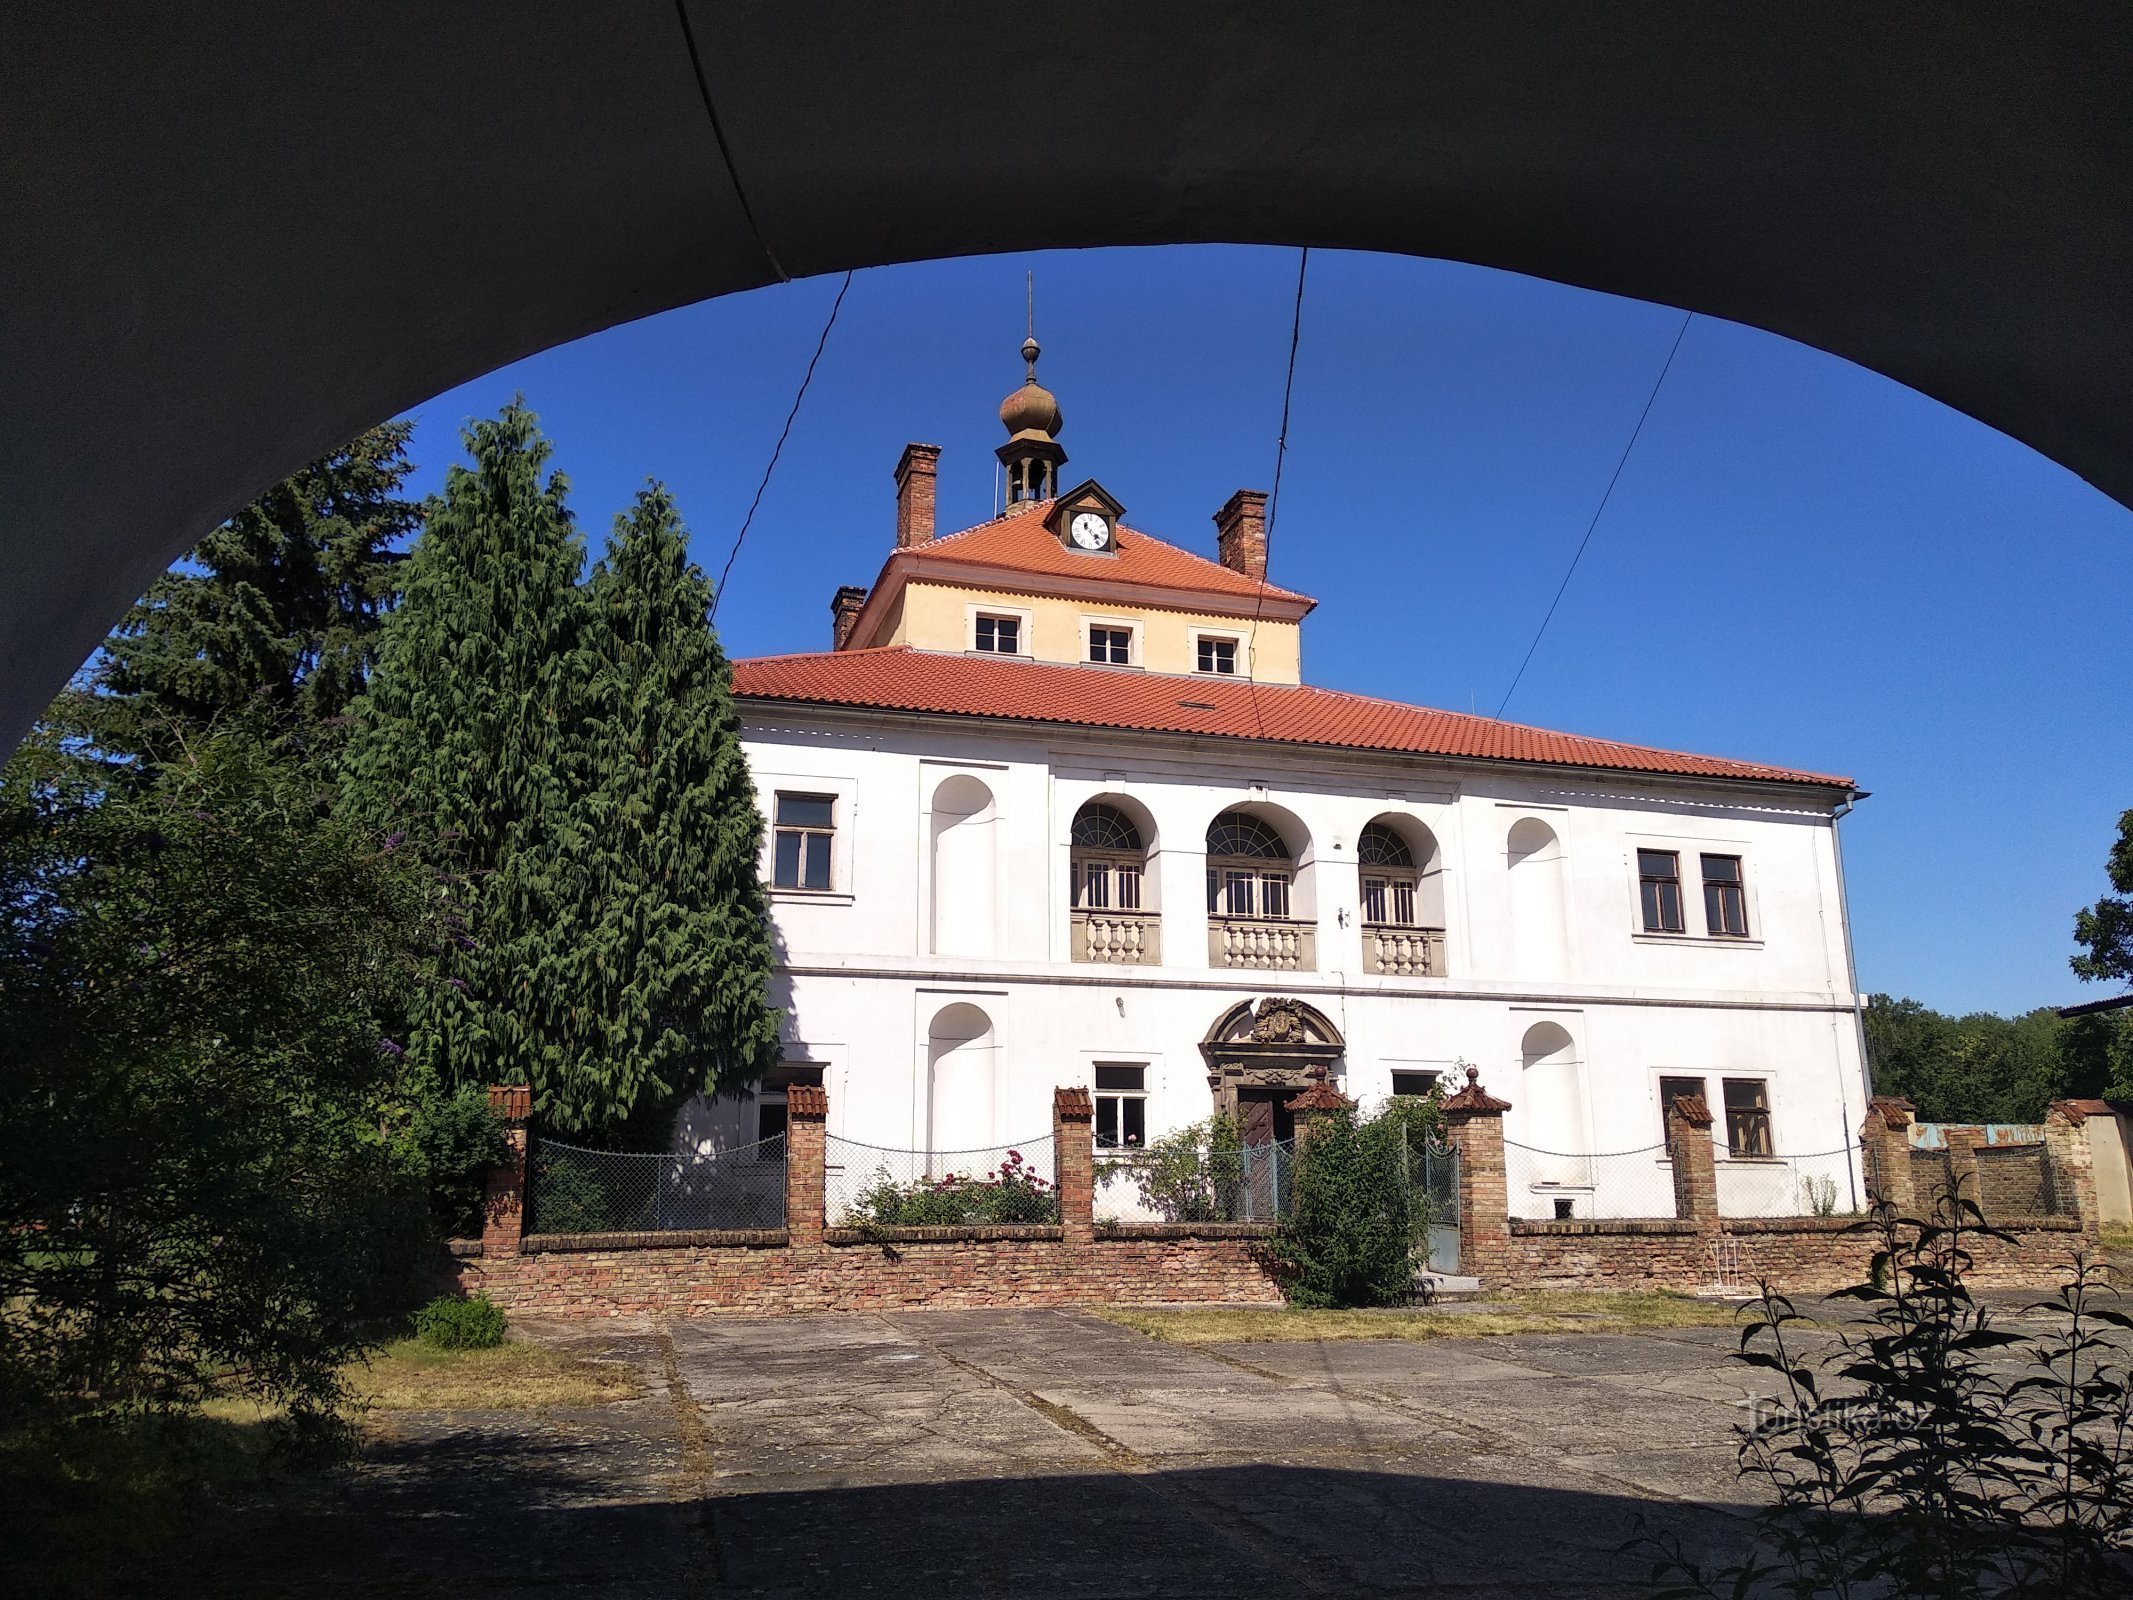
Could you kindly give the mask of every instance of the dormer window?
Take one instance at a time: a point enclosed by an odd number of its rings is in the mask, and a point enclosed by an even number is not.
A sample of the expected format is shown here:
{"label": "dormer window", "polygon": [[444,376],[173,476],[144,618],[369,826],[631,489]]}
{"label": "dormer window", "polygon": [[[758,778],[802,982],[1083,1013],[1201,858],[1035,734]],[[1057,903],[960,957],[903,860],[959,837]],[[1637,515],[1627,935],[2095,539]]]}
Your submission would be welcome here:
{"label": "dormer window", "polygon": [[1221,675],[1235,675],[1238,670],[1238,643],[1235,639],[1201,634],[1196,639],[1196,662],[1198,672]]}
{"label": "dormer window", "polygon": [[974,620],[974,648],[977,652],[1013,655],[1021,653],[1021,619],[1016,616],[979,613]]}

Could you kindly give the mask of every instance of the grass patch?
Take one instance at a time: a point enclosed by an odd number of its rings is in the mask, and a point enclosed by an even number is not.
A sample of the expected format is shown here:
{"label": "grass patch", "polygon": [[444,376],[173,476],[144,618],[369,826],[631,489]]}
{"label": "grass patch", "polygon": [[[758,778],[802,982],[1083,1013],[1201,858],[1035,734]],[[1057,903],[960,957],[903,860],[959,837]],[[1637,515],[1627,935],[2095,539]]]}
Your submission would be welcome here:
{"label": "grass patch", "polygon": [[643,1391],[635,1374],[621,1366],[578,1359],[533,1343],[511,1340],[493,1348],[444,1350],[408,1338],[386,1346],[347,1372],[360,1404],[374,1411],[421,1410],[509,1410],[592,1407],[635,1397]]}
{"label": "grass patch", "polygon": [[1097,1315],[1153,1338],[1178,1344],[1197,1344],[1373,1339],[1423,1340],[1566,1332],[1624,1332],[1645,1329],[1736,1326],[1736,1307],[1665,1291],[1593,1292],[1535,1292],[1504,1295],[1508,1310],[1397,1309],[1393,1310],[1316,1310],[1293,1308],[1098,1308]]}
{"label": "grass patch", "polygon": [[2105,1224],[2100,1231],[2100,1246],[2104,1252],[2116,1254],[2133,1254],[2133,1224]]}

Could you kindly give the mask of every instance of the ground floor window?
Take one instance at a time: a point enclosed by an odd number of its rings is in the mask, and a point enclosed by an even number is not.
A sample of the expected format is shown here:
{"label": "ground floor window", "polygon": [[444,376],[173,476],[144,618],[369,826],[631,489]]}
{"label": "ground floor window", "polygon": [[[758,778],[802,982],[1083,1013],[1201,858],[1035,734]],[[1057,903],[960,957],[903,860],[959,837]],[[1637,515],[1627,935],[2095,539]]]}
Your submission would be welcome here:
{"label": "ground floor window", "polygon": [[1672,1105],[1678,1100],[1686,1098],[1702,1098],[1705,1093],[1705,1081],[1702,1077],[1666,1076],[1659,1079],[1660,1099],[1660,1130],[1662,1144],[1670,1138],[1670,1120]]}
{"label": "ground floor window", "polygon": [[1095,1067],[1095,1113],[1094,1140],[1097,1147],[1107,1149],[1138,1149],[1146,1146],[1145,1065],[1130,1064],[1100,1064]]}
{"label": "ground floor window", "polygon": [[1736,1156],[1767,1157],[1773,1154],[1773,1147],[1767,1083],[1764,1079],[1727,1079],[1723,1083],[1729,1153]]}
{"label": "ground floor window", "polygon": [[1397,1071],[1392,1072],[1392,1093],[1397,1097],[1423,1097],[1431,1093],[1436,1086],[1439,1074],[1434,1071]]}
{"label": "ground floor window", "polygon": [[820,1087],[823,1081],[823,1067],[818,1063],[786,1062],[767,1073],[755,1091],[756,1139],[760,1141],[784,1136],[788,1128],[787,1090],[797,1084]]}

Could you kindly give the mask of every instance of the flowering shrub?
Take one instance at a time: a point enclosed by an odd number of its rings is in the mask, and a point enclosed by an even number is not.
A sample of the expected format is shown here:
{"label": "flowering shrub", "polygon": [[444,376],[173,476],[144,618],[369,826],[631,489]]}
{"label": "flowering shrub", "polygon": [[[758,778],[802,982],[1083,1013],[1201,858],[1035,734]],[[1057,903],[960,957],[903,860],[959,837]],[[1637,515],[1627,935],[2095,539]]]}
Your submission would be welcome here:
{"label": "flowering shrub", "polygon": [[1058,1221],[1058,1202],[1055,1187],[1015,1150],[1008,1151],[997,1169],[987,1173],[983,1179],[961,1174],[919,1178],[899,1185],[884,1166],[855,1209],[852,1219],[861,1226],[944,1226],[992,1223],[1050,1223]]}

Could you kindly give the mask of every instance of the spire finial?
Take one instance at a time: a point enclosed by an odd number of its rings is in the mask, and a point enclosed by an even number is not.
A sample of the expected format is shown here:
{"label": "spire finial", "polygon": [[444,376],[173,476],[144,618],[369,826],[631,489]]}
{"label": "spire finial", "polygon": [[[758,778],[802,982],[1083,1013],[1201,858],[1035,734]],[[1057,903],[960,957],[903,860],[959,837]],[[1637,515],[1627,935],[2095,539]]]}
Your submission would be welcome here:
{"label": "spire finial", "polygon": [[1042,350],[1034,336],[1034,276],[1033,271],[1026,276],[1026,336],[1021,352],[1028,368],[1026,381],[1031,385],[1037,382],[1036,361]]}

